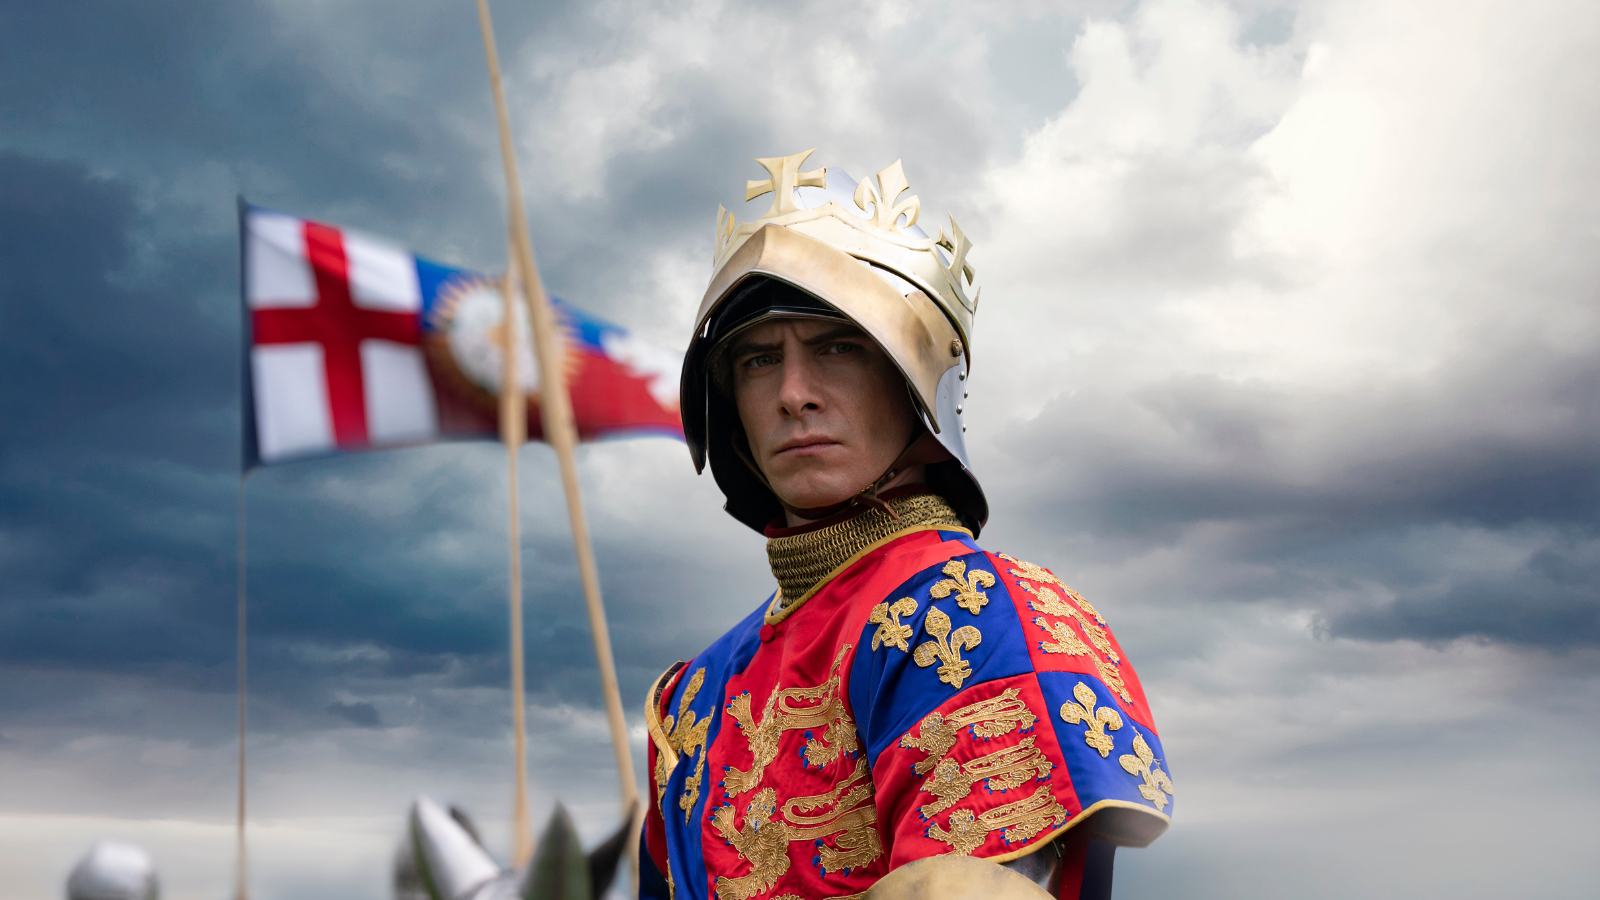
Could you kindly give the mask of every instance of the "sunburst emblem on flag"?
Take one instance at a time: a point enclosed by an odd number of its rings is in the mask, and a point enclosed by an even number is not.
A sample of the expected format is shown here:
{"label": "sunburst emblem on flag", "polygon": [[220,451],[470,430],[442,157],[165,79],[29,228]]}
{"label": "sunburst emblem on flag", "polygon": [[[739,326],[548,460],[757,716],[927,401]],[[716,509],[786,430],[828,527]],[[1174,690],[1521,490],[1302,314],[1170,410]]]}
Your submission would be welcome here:
{"label": "sunburst emblem on flag", "polygon": [[[511,328],[506,327],[501,283],[478,275],[464,275],[452,279],[440,289],[439,299],[429,315],[428,352],[443,373],[484,404],[493,405],[500,393],[509,330],[510,344],[516,348],[516,370],[521,391],[531,401],[536,401],[541,391],[539,370],[535,360],[527,307],[522,303],[514,303]],[[557,308],[556,313],[561,325],[566,370],[570,377],[577,362],[571,348],[570,326]]]}

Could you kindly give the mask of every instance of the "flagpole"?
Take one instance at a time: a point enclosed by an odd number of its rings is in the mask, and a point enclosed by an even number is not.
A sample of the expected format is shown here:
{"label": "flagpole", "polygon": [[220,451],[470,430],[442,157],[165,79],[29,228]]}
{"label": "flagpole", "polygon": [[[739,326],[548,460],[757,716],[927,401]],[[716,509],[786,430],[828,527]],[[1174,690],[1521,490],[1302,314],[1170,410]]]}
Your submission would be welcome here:
{"label": "flagpole", "polygon": [[238,761],[237,778],[236,873],[235,900],[248,900],[246,841],[246,649],[247,645],[246,590],[246,530],[245,484],[248,472],[241,472],[238,494],[238,576],[237,621]]}
{"label": "flagpole", "polygon": [[638,807],[638,795],[609,633],[600,594],[598,576],[579,487],[575,459],[577,436],[563,369],[566,353],[557,350],[559,332],[533,257],[491,20],[486,0],[476,0],[497,116],[508,197],[510,230],[518,271],[525,289],[540,370],[540,403],[544,437],[557,454],[601,680],[620,783],[624,815],[632,816]]}
{"label": "flagpole", "polygon": [[526,865],[533,849],[529,834],[526,764],[525,682],[522,614],[523,588],[521,568],[518,460],[519,450],[526,441],[526,409],[517,366],[514,300],[516,282],[513,263],[507,270],[502,284],[503,304],[504,353],[500,413],[501,434],[507,450],[509,511],[510,589],[510,657],[514,737],[515,794],[513,818],[511,858],[515,866]]}

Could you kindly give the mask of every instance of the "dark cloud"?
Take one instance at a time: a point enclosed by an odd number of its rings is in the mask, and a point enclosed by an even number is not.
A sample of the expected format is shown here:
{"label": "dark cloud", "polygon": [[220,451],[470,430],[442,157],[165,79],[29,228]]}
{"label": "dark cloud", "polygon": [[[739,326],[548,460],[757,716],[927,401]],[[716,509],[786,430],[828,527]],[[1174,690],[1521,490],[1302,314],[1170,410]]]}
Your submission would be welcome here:
{"label": "dark cloud", "polygon": [[1373,640],[1411,639],[1426,641],[1447,641],[1462,638],[1556,648],[1600,645],[1600,542],[1592,532],[1576,539],[1570,534],[1548,535],[1520,566],[1491,577],[1454,578],[1446,587],[1421,586],[1405,591],[1391,603],[1376,608],[1343,610],[1326,617],[1320,626],[1327,634]]}
{"label": "dark cloud", "polygon": [[382,728],[377,708],[370,703],[359,701],[355,702],[337,701],[328,705],[327,711],[337,717],[351,724],[364,728]]}
{"label": "dark cloud", "polygon": [[[1600,371],[1589,352],[1553,357],[1549,349],[1518,342],[1491,355],[1477,348],[1450,370],[1411,391],[1318,397],[1201,376],[1150,385],[1130,395],[1084,392],[1057,398],[1029,423],[1014,425],[1005,440],[1021,472],[1048,473],[1027,518],[1048,532],[1080,536],[1107,552],[1128,557],[1180,543],[1197,527],[1229,528],[1229,539],[1209,547],[1212,567],[1249,566],[1254,576],[1201,589],[1200,598],[1226,602],[1268,601],[1316,611],[1322,635],[1373,641],[1475,639],[1514,645],[1559,648],[1600,642],[1600,593],[1593,588],[1593,560],[1600,537],[1600,410],[1588,385],[1600,383]],[[1479,560],[1462,544],[1492,544],[1505,559]],[[1544,423],[1537,431],[1516,426],[1521,419]]]}

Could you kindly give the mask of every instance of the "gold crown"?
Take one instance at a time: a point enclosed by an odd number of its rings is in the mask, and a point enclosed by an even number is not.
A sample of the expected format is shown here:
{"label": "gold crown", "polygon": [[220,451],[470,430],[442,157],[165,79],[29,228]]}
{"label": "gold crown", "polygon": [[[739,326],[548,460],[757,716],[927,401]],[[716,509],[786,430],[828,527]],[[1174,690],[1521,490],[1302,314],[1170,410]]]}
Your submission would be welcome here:
{"label": "gold crown", "polygon": [[970,331],[981,288],[973,288],[975,271],[965,260],[972,245],[950,216],[951,237],[941,228],[937,238],[917,237],[904,231],[917,223],[921,206],[916,195],[900,202],[899,197],[910,188],[899,160],[877,173],[876,191],[865,178],[856,187],[852,199],[858,210],[852,210],[831,199],[817,208],[801,209],[794,195],[797,187],[826,187],[827,168],[801,173],[801,166],[816,148],[787,157],[756,159],[771,176],[764,180],[747,182],[746,201],[773,192],[773,204],[761,218],[740,224],[732,212],[719,205],[713,279],[742,244],[765,225],[782,226],[824,242],[845,253],[894,273],[934,300],[956,326],[964,343],[970,346]]}

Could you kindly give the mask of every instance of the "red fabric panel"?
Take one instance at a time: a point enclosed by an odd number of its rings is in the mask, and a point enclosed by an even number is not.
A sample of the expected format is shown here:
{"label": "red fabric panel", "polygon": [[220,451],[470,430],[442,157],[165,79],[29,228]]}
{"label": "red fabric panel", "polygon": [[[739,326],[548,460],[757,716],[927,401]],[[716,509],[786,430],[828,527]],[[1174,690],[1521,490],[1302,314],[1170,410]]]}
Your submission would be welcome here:
{"label": "red fabric panel", "polygon": [[[963,728],[945,758],[957,765],[1027,743],[1038,750],[1049,763],[1049,772],[1041,779],[1035,770],[1022,785],[1004,790],[991,790],[982,780],[974,783],[969,793],[955,804],[979,814],[1029,797],[1044,786],[1065,811],[1068,820],[1083,809],[1072,784],[1053,729],[1050,713],[1032,672],[973,686],[941,705],[937,712],[946,716],[971,705],[1002,696],[1008,690],[1016,690],[1018,699],[1036,719],[1024,728],[1020,723],[999,735],[987,738],[974,735],[971,728]],[[882,751],[874,770],[880,826],[891,854],[891,869],[918,859],[952,852],[952,845],[929,834],[930,827],[946,819],[942,808],[926,819],[920,811],[936,804],[939,798],[925,789],[936,776],[917,773],[914,766],[928,758],[928,753],[896,743]],[[970,855],[986,858],[1014,852],[1032,843],[1043,841],[1062,822],[1030,836],[1026,841],[1007,843],[1004,830],[993,830]],[[911,729],[912,736],[920,736],[920,724]]]}
{"label": "red fabric panel", "polygon": [[[1048,624],[1063,624],[1086,643],[1093,643],[1080,624],[1069,617],[1042,614],[1032,606],[1039,598],[1021,586],[1017,572],[1025,570],[1018,563],[1004,559],[993,553],[987,553],[988,559],[1014,601],[1026,635],[1029,655],[1036,672],[1057,671],[1101,677],[1098,668],[1089,657],[1047,652],[1041,646],[1054,640],[1045,626],[1036,621],[1042,618]],[[1109,645],[1122,661],[1116,668],[1131,698],[1131,702],[1116,698],[1120,708],[1144,728],[1158,735],[1141,683],[1116,638],[1104,623],[1095,621],[1102,627]],[[1072,598],[1064,597],[1060,586],[1026,580],[1035,591],[1045,592],[1063,602],[1072,604]]]}

